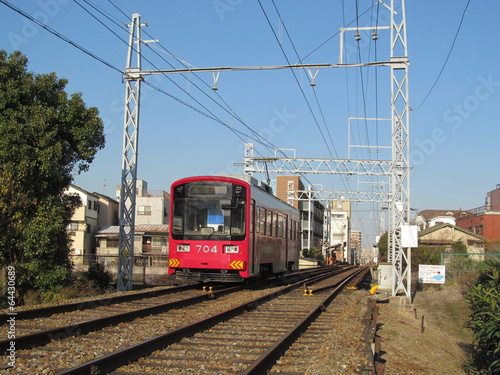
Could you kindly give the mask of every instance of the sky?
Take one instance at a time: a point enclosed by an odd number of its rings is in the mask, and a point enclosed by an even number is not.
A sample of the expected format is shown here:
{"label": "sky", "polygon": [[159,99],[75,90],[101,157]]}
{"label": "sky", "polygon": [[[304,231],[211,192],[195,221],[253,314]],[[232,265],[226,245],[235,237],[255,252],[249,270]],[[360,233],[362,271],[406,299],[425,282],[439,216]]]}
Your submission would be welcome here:
{"label": "sky", "polygon": [[[151,41],[142,45],[142,70],[286,65],[300,63],[338,63],[340,56],[340,29],[345,26],[343,60],[348,63],[388,60],[390,54],[390,33],[382,27],[388,24],[389,10],[387,4],[364,0],[182,0],[145,1],[119,0],[42,0],[36,1],[0,0],[0,48],[10,53],[19,49],[29,60],[28,70],[38,74],[53,72],[67,80],[66,93],[81,92],[88,107],[97,107],[105,125],[106,147],[98,153],[88,172],[74,176],[74,183],[84,189],[113,197],[121,179],[125,87],[121,71],[125,70],[129,22],[134,12],[148,25],[143,27],[143,39]],[[147,181],[149,190],[169,190],[172,182],[186,176],[242,173],[242,168],[233,164],[243,162],[244,142],[255,143],[255,156],[275,156],[274,148],[287,149],[286,155],[303,158],[390,160],[390,117],[391,84],[389,67],[342,68],[313,70],[295,69],[221,72],[217,80],[217,91],[212,90],[215,75],[211,72],[145,76],[148,85],[142,85],[139,123],[138,178]],[[410,139],[410,206],[416,211],[427,209],[470,209],[484,205],[485,195],[499,184],[500,136],[500,33],[497,27],[500,5],[497,0],[406,0],[406,18],[409,66]],[[343,178],[339,176],[309,174],[304,184],[327,190],[367,191],[381,187],[381,179],[371,176]],[[381,228],[379,203],[354,204],[353,229],[363,231],[363,247],[370,247]],[[51,33],[4,4],[11,4],[50,28]],[[362,28],[380,26],[376,41]],[[355,41],[355,28],[360,30],[361,40]],[[310,77],[315,74],[315,87],[310,86]],[[366,117],[380,120],[353,120]]]}

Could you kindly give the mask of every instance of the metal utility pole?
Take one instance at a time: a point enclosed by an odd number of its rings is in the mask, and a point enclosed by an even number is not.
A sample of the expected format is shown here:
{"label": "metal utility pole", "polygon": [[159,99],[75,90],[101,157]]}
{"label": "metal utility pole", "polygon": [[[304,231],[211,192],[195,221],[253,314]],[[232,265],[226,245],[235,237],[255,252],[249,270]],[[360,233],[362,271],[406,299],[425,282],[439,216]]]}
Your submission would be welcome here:
{"label": "metal utility pole", "polygon": [[408,70],[409,63],[407,49],[405,0],[391,0],[391,63],[391,110],[392,132],[392,162],[390,169],[392,200],[389,204],[389,244],[390,260],[393,266],[394,277],[392,295],[396,296],[401,289],[407,297],[411,298],[411,247],[407,247],[405,252],[402,234],[402,227],[410,225],[410,166],[409,103]]}
{"label": "metal utility pole", "polygon": [[141,72],[141,23],[139,14],[132,14],[132,21],[129,25],[129,41],[126,65],[126,73],[124,78],[126,87],[125,102],[123,147],[122,160],[122,170],[120,200],[119,239],[119,249],[117,283],[117,291],[124,291],[131,290],[133,285],[134,246],[135,222],[135,211],[138,145],[139,125],[140,91],[142,77]]}
{"label": "metal utility pole", "polygon": [[[391,74],[391,160],[316,159],[282,158],[254,158],[249,149],[254,146],[247,143],[244,161],[244,172],[249,173],[262,173],[264,169],[270,173],[298,173],[384,176],[389,179],[389,190],[388,194],[370,195],[359,192],[351,196],[357,200],[387,202],[389,214],[389,252],[388,257],[392,265],[393,274],[392,295],[396,296],[401,290],[407,298],[411,298],[411,248],[402,234],[405,227],[409,227],[410,217],[410,192],[409,105],[408,70],[409,63],[407,51],[405,0],[391,0],[391,5],[382,4],[389,9],[391,16],[390,25],[383,27],[378,26],[366,28],[372,30],[390,29],[390,61],[352,64],[344,63],[343,52],[343,36],[346,31],[357,31],[363,28],[342,28],[341,33],[341,43],[339,64],[331,67],[389,66]],[[317,65],[316,68],[322,68],[326,65]]]}

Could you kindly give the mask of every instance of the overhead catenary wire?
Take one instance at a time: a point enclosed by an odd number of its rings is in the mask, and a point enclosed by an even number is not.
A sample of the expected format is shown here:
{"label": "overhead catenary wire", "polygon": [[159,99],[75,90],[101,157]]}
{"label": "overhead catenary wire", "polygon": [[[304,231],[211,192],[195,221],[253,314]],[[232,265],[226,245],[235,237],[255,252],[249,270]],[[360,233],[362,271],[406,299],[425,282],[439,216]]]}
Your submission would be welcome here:
{"label": "overhead catenary wire", "polygon": [[[0,0],[0,2],[7,6],[24,17],[35,23],[47,31],[52,34],[103,64],[125,76],[129,75],[125,72],[115,66],[77,43],[69,38],[38,20],[19,8],[11,4],[5,0]],[[204,109],[208,111],[205,112],[155,86],[146,82],[144,83],[157,91],[171,98],[204,116],[226,127],[234,133],[245,143],[245,139],[242,136],[253,140],[258,143],[262,142],[258,139],[248,135],[232,127],[221,120],[200,103],[197,103]]]}
{"label": "overhead catenary wire", "polygon": [[411,109],[414,111],[420,109],[425,103],[429,97],[436,86],[447,65],[455,45],[465,17],[468,8],[471,0],[468,0],[464,9],[457,29],[451,45],[446,58],[433,84],[424,98],[420,104],[416,107]]}
{"label": "overhead catenary wire", "polygon": [[[228,108],[229,109],[224,108],[221,104],[216,101],[203,90],[195,84],[194,86],[202,93],[217,105],[236,119],[246,127],[255,136],[249,138],[269,149],[275,146],[261,136],[250,127],[229,107],[225,101],[223,101]],[[163,74],[168,80],[176,86],[210,114],[211,119],[225,126],[232,131],[234,128],[226,124],[212,113],[207,107],[203,105],[189,93],[167,75]],[[169,52],[162,46],[160,42],[155,40],[151,35],[144,30],[141,31],[146,35],[151,38],[163,48],[165,52],[182,64],[185,68],[187,63]],[[73,0],[79,5],[107,29],[113,33],[118,38],[128,45],[128,42],[115,33],[108,27],[90,12],[78,3],[77,0]],[[102,14],[111,21],[120,26],[121,25],[112,20],[99,9],[92,4],[87,0],[82,0],[86,3]],[[152,51],[171,67],[174,68],[166,59],[155,51]],[[127,15],[110,0],[107,0],[126,17]],[[143,57],[145,61],[151,64],[156,69],[160,70],[153,62],[148,59]],[[187,106],[187,103],[178,99],[177,101]],[[150,43],[146,43],[146,46],[152,48]],[[205,82],[198,77],[207,87],[209,87]],[[157,86],[151,85],[150,87],[154,88]],[[242,142],[246,142],[243,138]],[[244,134],[241,131],[240,134]]]}

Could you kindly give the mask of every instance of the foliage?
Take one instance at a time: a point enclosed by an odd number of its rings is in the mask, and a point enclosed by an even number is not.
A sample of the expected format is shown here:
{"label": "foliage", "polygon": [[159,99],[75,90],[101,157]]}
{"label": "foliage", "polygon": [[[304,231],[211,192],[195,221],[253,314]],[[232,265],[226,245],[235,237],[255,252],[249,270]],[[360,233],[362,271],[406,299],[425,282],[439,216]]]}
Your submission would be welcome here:
{"label": "foliage", "polygon": [[309,249],[304,249],[302,250],[302,254],[305,258],[309,258],[321,261],[322,263],[324,260],[324,256],[321,251],[317,248],[316,247],[312,247]]}
{"label": "foliage", "polygon": [[484,269],[465,295],[471,310],[469,325],[473,332],[474,338],[474,352],[468,366],[469,373],[492,374],[496,374],[500,373],[500,260],[490,260],[485,262],[486,268]]}
{"label": "foliage", "polygon": [[467,245],[462,241],[460,240],[451,244],[451,247],[454,253],[467,253],[468,247],[467,249]]}
{"label": "foliage", "polygon": [[440,265],[440,255],[445,249],[441,247],[433,247],[425,245],[419,245],[418,248],[412,248],[412,271],[417,272],[420,264],[431,265]]}
{"label": "foliage", "polygon": [[377,244],[377,247],[379,251],[379,260],[382,261],[387,261],[388,247],[388,232],[385,232],[385,233],[381,235],[379,240]]}
{"label": "foliage", "polygon": [[27,58],[17,51],[8,56],[5,51],[0,51],[0,234],[0,267],[11,265],[16,267],[17,290],[21,295],[30,289],[43,291],[60,289],[70,281],[71,265],[68,259],[69,239],[66,229],[73,211],[79,204],[79,198],[64,195],[64,191],[72,181],[72,173],[86,171],[98,150],[104,147],[103,125],[96,108],[87,108],[79,93],[68,96],[64,90],[67,81],[56,77],[55,73],[45,74],[35,74],[27,71]]}
{"label": "foliage", "polygon": [[106,289],[109,285],[112,280],[112,276],[105,268],[104,264],[100,262],[94,262],[89,265],[88,271],[84,273],[84,278],[90,281],[94,281],[98,287],[102,290]]}

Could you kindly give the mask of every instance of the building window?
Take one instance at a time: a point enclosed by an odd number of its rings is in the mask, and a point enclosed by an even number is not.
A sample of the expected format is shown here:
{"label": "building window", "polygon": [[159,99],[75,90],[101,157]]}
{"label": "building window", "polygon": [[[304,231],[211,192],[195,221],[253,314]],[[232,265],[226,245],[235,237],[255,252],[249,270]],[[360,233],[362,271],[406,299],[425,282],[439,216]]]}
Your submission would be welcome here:
{"label": "building window", "polygon": [[107,244],[106,242],[107,248],[118,248],[119,239],[117,238],[107,238]]}
{"label": "building window", "polygon": [[138,215],[151,215],[151,206],[138,206]]}
{"label": "building window", "polygon": [[88,209],[92,209],[92,201],[90,200],[88,200]]}
{"label": "building window", "polygon": [[94,201],[94,209],[93,207],[94,211],[100,212],[99,211],[99,203],[96,201]]}
{"label": "building window", "polygon": [[87,224],[86,228],[86,232],[89,233],[91,233],[91,224]]}
{"label": "building window", "polygon": [[77,231],[78,229],[78,223],[74,222],[72,222],[68,224],[67,229],[67,230],[72,231]]}

